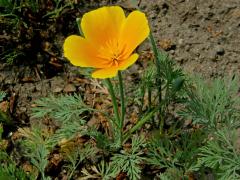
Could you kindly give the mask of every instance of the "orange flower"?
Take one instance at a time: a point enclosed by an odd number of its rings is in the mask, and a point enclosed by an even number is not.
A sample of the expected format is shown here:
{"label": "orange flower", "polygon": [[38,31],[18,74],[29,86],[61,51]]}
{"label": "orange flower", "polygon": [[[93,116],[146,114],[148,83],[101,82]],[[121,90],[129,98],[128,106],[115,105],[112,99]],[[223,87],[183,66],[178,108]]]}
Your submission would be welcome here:
{"label": "orange flower", "polygon": [[149,34],[149,28],[147,19],[144,13],[137,11],[132,11],[126,18],[122,8],[118,6],[112,6],[110,7],[104,7],[94,10],[83,15],[81,23],[81,27],[84,37],[74,35],[68,36],[64,43],[64,54],[66,58],[68,58],[73,65],[83,67],[91,67],[96,69],[92,74],[92,78],[110,78],[116,76],[118,70],[124,70],[134,63],[139,58],[137,53],[132,54],[135,49]]}

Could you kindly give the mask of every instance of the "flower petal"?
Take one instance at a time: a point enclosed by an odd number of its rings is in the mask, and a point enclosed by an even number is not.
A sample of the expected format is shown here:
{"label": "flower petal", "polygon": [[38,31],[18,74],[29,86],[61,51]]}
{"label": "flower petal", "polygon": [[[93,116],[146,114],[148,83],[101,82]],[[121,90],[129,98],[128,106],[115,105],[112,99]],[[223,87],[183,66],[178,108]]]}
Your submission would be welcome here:
{"label": "flower petal", "polygon": [[76,66],[85,67],[87,67],[102,68],[107,66],[105,65],[110,63],[107,60],[101,59],[97,57],[97,52],[96,48],[91,45],[88,41],[80,36],[74,35],[70,35],[72,36],[67,37],[64,43],[63,50],[64,48],[64,56],[69,59],[72,64]]}
{"label": "flower petal", "polygon": [[148,36],[150,31],[147,18],[146,18],[145,14],[141,12],[136,10],[129,14],[125,22],[122,27],[119,38],[120,44],[124,50],[126,54],[126,56],[129,56],[138,45],[145,40]]}
{"label": "flower petal", "polygon": [[93,78],[98,78],[102,79],[115,77],[116,76],[118,71],[117,67],[109,67],[111,68],[98,69],[93,72],[92,75]]}
{"label": "flower petal", "polygon": [[128,68],[130,66],[135,63],[139,56],[137,53],[135,53],[132,55],[127,59],[120,62],[118,68],[120,70],[124,70]]}
{"label": "flower petal", "polygon": [[124,12],[122,8],[118,6],[111,6],[109,7],[104,7],[94,10],[83,15],[82,19],[81,24],[82,31],[86,39],[99,45],[101,45],[105,42],[107,42],[117,38],[119,34],[122,25],[126,18]]}

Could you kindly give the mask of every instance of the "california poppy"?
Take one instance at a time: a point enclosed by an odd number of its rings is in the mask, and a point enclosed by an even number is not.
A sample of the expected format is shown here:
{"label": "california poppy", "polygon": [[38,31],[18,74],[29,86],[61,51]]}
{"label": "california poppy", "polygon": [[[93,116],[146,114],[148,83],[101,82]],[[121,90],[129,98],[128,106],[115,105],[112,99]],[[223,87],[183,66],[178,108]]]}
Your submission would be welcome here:
{"label": "california poppy", "polygon": [[75,35],[72,35],[67,38],[64,43],[64,54],[66,58],[68,58],[73,65],[83,67],[90,67],[95,68],[92,74],[92,78],[110,78],[116,76],[118,70],[124,70],[134,63],[138,58],[138,54],[133,52],[138,45],[145,40],[149,33],[149,28],[147,19],[144,13],[136,10],[132,12],[126,17],[122,8],[118,6],[112,6],[108,7],[102,7],[84,14],[81,21],[81,28],[84,37]]}

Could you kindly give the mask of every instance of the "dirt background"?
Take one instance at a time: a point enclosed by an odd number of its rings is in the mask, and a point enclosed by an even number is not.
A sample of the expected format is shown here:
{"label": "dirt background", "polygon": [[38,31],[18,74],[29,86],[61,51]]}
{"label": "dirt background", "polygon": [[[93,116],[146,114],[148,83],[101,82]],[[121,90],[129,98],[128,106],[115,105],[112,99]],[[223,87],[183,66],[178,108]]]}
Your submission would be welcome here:
{"label": "dirt background", "polygon": [[[235,73],[238,75],[240,71],[240,51],[239,47],[240,39],[240,0],[142,0],[139,7],[147,14],[154,36],[158,43],[160,49],[167,52],[179,66],[183,67],[185,71],[194,74],[198,73],[207,79],[222,76],[231,76]],[[80,92],[85,98],[94,98],[95,94],[90,91],[98,86],[98,82],[87,78],[83,77],[77,68],[69,64],[63,56],[62,51],[62,45],[65,39],[68,35],[77,33],[77,28],[73,25],[76,17],[80,17],[86,12],[101,6],[113,4],[122,6],[128,13],[134,8],[126,1],[82,1],[82,8],[73,11],[69,11],[64,17],[57,20],[50,26],[51,22],[47,22],[49,26],[45,32],[41,32],[39,37],[43,37],[40,42],[35,39],[31,45],[37,46],[38,50],[29,49],[29,54],[23,63],[19,62],[15,65],[9,65],[5,63],[0,63],[0,90],[5,91],[7,94],[5,101],[9,102],[10,113],[14,120],[16,126],[25,126],[29,124],[30,107],[34,105],[34,100],[52,94]],[[130,78],[137,76],[144,70],[144,63],[147,59],[142,62],[140,60],[125,73],[132,75],[127,78],[128,81],[132,81],[136,78]],[[150,52],[150,45],[146,41],[138,50],[144,59]],[[8,35],[8,31],[7,27],[1,27],[2,35]],[[94,92],[99,94],[100,90]],[[26,34],[31,33],[27,30]],[[4,44],[1,48],[4,50]]]}

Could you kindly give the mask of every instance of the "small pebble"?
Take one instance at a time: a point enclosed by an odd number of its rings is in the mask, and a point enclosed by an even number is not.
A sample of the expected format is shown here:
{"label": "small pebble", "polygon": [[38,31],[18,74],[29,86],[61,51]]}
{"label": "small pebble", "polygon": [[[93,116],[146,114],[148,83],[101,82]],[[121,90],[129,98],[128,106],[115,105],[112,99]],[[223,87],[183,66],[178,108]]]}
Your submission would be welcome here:
{"label": "small pebble", "polygon": [[216,54],[219,55],[224,55],[225,51],[223,47],[219,46],[217,46],[216,49]]}
{"label": "small pebble", "polygon": [[185,49],[188,53],[189,50],[190,52],[191,46],[187,44],[185,47]]}
{"label": "small pebble", "polygon": [[209,59],[213,61],[216,61],[217,57],[216,52],[213,50],[211,50],[208,55]]}
{"label": "small pebble", "polygon": [[179,39],[178,42],[179,45],[183,45],[184,41],[183,39]]}

